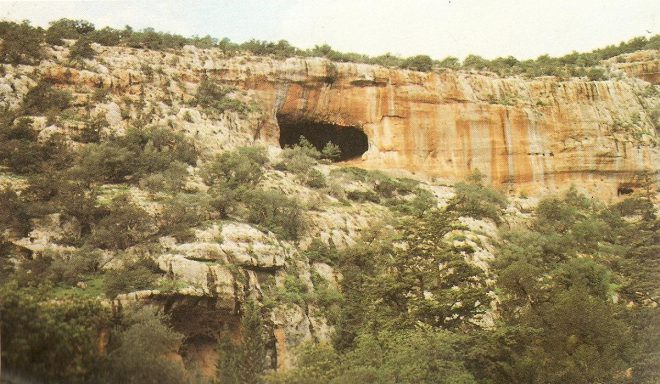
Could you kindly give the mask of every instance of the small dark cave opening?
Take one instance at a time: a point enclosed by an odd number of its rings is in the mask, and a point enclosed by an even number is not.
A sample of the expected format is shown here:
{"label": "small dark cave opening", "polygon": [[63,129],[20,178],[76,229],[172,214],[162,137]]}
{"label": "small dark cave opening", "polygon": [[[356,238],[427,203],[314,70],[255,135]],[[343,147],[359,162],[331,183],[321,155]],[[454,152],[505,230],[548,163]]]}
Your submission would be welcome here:
{"label": "small dark cave opening", "polygon": [[368,150],[368,137],[360,128],[348,126],[342,126],[333,124],[316,122],[307,120],[293,120],[284,116],[278,115],[277,117],[280,130],[279,144],[283,148],[298,144],[301,136],[305,138],[319,150],[322,150],[328,142],[332,142],[341,149],[341,157],[336,161],[345,161],[358,158]]}

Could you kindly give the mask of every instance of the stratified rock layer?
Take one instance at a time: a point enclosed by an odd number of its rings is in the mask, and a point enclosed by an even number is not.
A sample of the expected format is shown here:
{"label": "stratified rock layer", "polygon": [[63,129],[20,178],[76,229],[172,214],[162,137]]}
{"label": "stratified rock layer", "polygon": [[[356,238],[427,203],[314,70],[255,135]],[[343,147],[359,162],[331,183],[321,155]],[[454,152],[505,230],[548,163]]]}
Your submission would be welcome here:
{"label": "stratified rock layer", "polygon": [[[176,116],[175,120],[162,118],[160,122],[182,126],[212,150],[218,150],[229,145],[243,145],[256,138],[279,147],[279,118],[288,122],[311,121],[360,128],[368,137],[368,150],[360,159],[350,161],[354,165],[377,169],[400,170],[428,179],[449,183],[460,181],[477,169],[493,182],[532,193],[552,192],[575,184],[603,198],[640,186],[642,178],[653,179],[658,166],[658,135],[660,102],[658,85],[659,51],[643,51],[611,59],[603,63],[617,79],[604,81],[547,77],[531,79],[498,77],[492,74],[451,71],[427,73],[357,63],[335,63],[319,58],[277,58],[245,56],[226,57],[220,50],[201,50],[190,46],[174,53],[97,46],[100,55],[83,70],[61,66],[65,51],[54,50],[51,54],[54,61],[43,61],[38,67],[22,69],[0,82],[18,91],[6,94],[5,104],[16,106],[27,87],[26,74],[37,73],[42,78],[70,88],[105,89],[128,100],[152,103],[163,116]],[[197,111],[185,109],[204,76],[235,86],[252,99],[250,118],[238,121],[230,114],[211,124]],[[122,126],[120,113],[110,103],[105,114],[114,128]]]}
{"label": "stratified rock layer", "polygon": [[460,72],[424,73],[351,63],[333,63],[320,59],[289,59],[283,62],[264,59],[259,62],[240,65],[232,60],[223,60],[207,67],[220,80],[231,81],[253,90],[270,113],[270,122],[261,133],[265,140],[275,144],[278,136],[276,116],[294,120],[312,120],[362,128],[369,138],[369,149],[358,163],[366,167],[382,169],[402,169],[417,174],[450,182],[461,180],[477,169],[495,183],[512,183],[533,192],[554,191],[574,183],[604,197],[615,195],[620,185],[637,184],[640,173],[653,171],[658,168],[657,135],[648,105],[658,100],[639,98],[651,84],[632,79],[612,81],[560,80],[553,78],[526,80]]}

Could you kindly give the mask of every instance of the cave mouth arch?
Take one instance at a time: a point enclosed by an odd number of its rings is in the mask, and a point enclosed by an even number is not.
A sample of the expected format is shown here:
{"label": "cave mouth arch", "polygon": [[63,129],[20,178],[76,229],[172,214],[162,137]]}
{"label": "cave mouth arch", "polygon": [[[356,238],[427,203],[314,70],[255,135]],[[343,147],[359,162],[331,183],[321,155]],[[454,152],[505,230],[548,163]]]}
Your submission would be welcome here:
{"label": "cave mouth arch", "polygon": [[360,158],[368,149],[368,137],[361,128],[350,126],[344,126],[328,123],[306,120],[296,120],[278,114],[277,117],[279,128],[279,143],[282,148],[298,144],[301,136],[305,137],[310,143],[316,147],[319,151],[323,149],[328,142],[332,142],[341,149],[341,157],[336,161],[345,161]]}

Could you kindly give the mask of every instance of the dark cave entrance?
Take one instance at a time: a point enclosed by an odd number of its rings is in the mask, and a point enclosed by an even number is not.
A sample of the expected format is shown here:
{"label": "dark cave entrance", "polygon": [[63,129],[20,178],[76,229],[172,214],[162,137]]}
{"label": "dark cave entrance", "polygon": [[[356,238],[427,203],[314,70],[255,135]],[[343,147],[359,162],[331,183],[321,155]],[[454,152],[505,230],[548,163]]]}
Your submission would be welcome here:
{"label": "dark cave entrance", "polygon": [[341,155],[338,161],[345,161],[358,158],[368,150],[368,138],[362,130],[356,127],[342,126],[333,124],[316,122],[305,120],[293,120],[279,114],[277,117],[280,130],[279,144],[283,148],[297,144],[302,135],[319,150],[322,150],[328,142],[332,142],[341,149]]}

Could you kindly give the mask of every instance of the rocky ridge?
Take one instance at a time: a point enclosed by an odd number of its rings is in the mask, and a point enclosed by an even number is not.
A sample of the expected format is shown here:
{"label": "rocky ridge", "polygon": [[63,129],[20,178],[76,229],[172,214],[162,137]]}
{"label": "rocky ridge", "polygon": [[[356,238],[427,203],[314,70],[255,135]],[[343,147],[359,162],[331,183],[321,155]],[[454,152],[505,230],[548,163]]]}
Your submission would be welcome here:
{"label": "rocky ridge", "polygon": [[[622,186],[638,187],[641,174],[658,170],[657,117],[653,115],[660,102],[656,86],[631,78],[594,82],[583,80],[497,78],[491,74],[459,72],[426,73],[311,58],[225,57],[221,52],[187,47],[181,52],[162,52],[96,46],[97,58],[76,66],[67,61],[68,48],[50,48],[48,59],[35,66],[3,66],[4,76],[0,78],[0,106],[16,107],[30,88],[43,79],[74,93],[74,105],[81,113],[61,117],[54,123],[37,116],[33,125],[42,138],[57,132],[73,135],[80,129],[84,110],[107,121],[106,133],[121,132],[137,121],[185,132],[209,155],[242,145],[267,144],[271,160],[279,158],[280,120],[323,122],[362,130],[369,139],[368,151],[348,164],[422,178],[421,188],[433,194],[436,204],[443,205],[453,195],[450,185],[478,169],[493,183],[534,194],[562,189],[574,183],[595,195],[613,197]],[[345,248],[376,222],[390,223],[391,213],[383,204],[367,201],[342,203],[330,189],[316,190],[299,184],[290,173],[269,169],[261,184],[299,198],[308,210],[308,230],[298,243],[280,239],[262,228],[234,220],[219,220],[195,231],[194,241],[178,243],[168,236],[160,238],[160,250],[152,255],[167,285],[119,295],[108,304],[118,308],[140,302],[157,305],[172,313],[187,341],[181,351],[188,363],[200,364],[205,375],[213,376],[217,341],[210,335],[222,327],[236,328],[238,310],[247,297],[265,301],[267,291],[284,287],[288,274],[295,274],[309,292],[315,292],[318,277],[335,289],[342,276],[328,263],[307,260],[301,253],[316,239]],[[269,356],[279,370],[286,370],[294,362],[290,351],[304,340],[329,340],[332,330],[322,309],[312,304],[276,303],[271,310]],[[447,241],[468,245],[476,251],[470,256],[474,263],[486,269],[498,234],[494,222],[461,218],[463,227],[449,234]],[[250,106],[246,112],[227,111],[215,117],[189,104],[204,76],[236,88],[231,97]],[[52,240],[68,230],[55,216],[46,218],[29,236],[14,243],[36,254],[59,250]],[[625,63],[612,63],[612,68],[657,83],[650,74],[658,63],[657,54],[643,64],[628,56]],[[525,221],[525,206],[535,199],[517,198],[509,209],[508,222]],[[144,206],[156,210],[159,204],[135,187],[128,192]],[[365,190],[365,182],[341,177],[342,190]],[[21,190],[23,180],[3,173],[0,181]],[[326,176],[341,166],[322,164],[315,168]],[[190,168],[192,187],[201,188],[195,166]],[[212,317],[214,323],[197,324],[191,319]]]}

